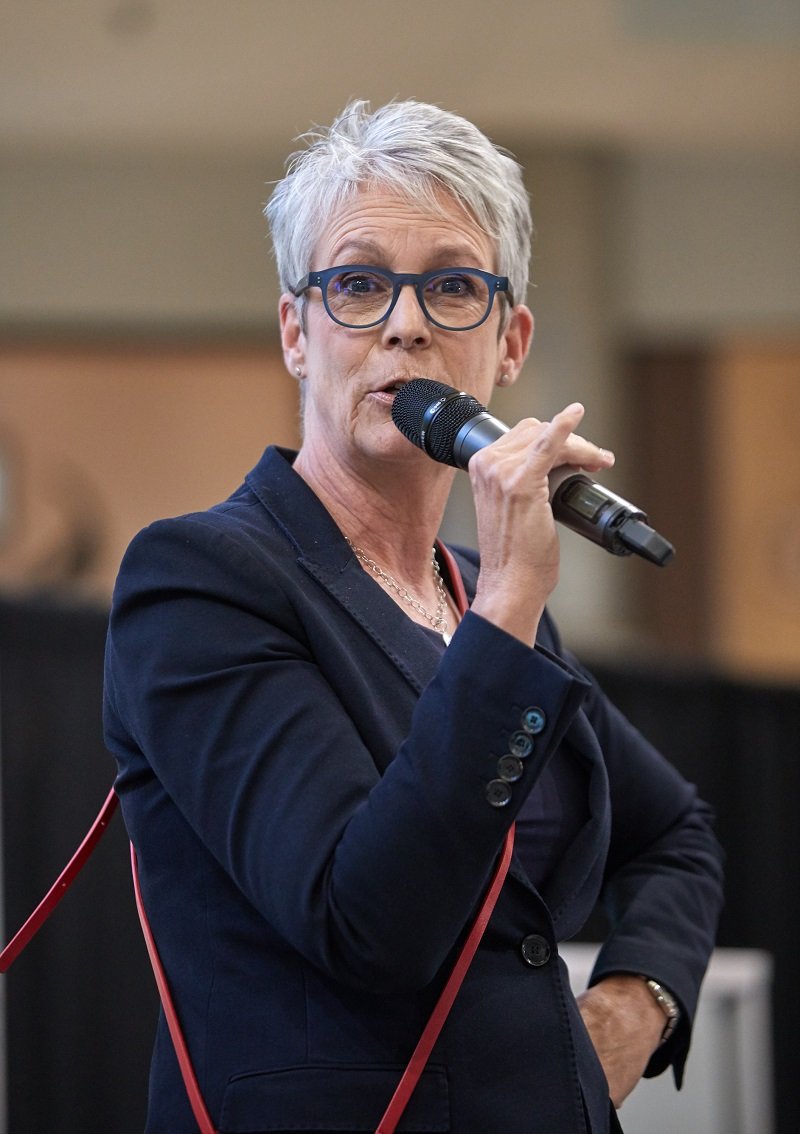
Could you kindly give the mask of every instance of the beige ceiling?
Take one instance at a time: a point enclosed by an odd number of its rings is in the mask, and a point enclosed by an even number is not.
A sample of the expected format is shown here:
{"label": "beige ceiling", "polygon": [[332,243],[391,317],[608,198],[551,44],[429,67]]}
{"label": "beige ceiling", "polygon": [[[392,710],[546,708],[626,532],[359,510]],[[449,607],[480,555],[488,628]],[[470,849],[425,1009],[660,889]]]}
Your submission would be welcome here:
{"label": "beige ceiling", "polygon": [[467,114],[510,145],[518,138],[641,147],[694,147],[800,153],[800,4],[792,0],[302,0],[5,0],[0,31],[0,145],[47,147],[68,146],[286,148],[287,141],[314,121],[326,122],[350,96],[366,97],[377,103],[395,96],[423,98]]}

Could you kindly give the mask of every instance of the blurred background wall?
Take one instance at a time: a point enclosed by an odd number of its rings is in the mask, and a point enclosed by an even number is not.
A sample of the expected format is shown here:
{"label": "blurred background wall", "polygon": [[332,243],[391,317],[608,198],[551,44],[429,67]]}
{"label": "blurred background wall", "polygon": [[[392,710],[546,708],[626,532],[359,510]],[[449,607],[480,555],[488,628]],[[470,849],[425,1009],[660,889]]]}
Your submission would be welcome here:
{"label": "blurred background wall", "polygon": [[[719,419],[732,380],[718,374],[745,350],[759,373],[759,351],[787,356],[782,403],[797,386],[800,293],[800,9],[785,0],[672,0],[572,0],[561,5],[513,1],[492,17],[478,0],[462,0],[456,12],[412,0],[402,5],[144,0],[78,0],[7,6],[4,13],[0,257],[0,453],[2,460],[0,581],[12,587],[61,582],[106,599],[123,544],[148,517],[208,504],[227,493],[267,441],[296,438],[294,390],[276,351],[276,285],[261,208],[298,133],[329,119],[350,98],[419,97],[464,113],[518,155],[526,170],[537,230],[530,296],[538,331],[525,379],[494,404],[498,415],[548,414],[577,396],[587,403],[586,431],[619,453],[611,485],[632,495],[635,490],[680,551],[667,583],[644,564],[616,563],[568,537],[564,583],[554,602],[571,641],[595,652],[625,647],[706,656],[721,666],[800,674],[798,473],[791,452],[780,454],[780,484],[771,484],[769,532],[748,528],[736,560],[746,558],[760,539],[779,544],[782,632],[796,639],[772,660],[756,647],[733,649],[724,623],[734,612],[715,608],[700,639],[681,640],[664,617],[655,625],[651,595],[708,593],[727,568],[715,560],[715,525],[726,528],[739,503],[724,470],[726,453],[760,447],[763,439]],[[633,454],[661,431],[630,392],[680,381],[654,378],[652,366],[678,349],[702,371],[678,407],[660,460],[647,472]],[[447,535],[470,533],[470,507],[464,482],[455,495]],[[714,499],[703,531],[687,520]]]}
{"label": "blurred background wall", "polygon": [[[18,610],[91,611],[102,623],[119,557],[134,531],[154,517],[206,506],[228,494],[269,442],[297,441],[296,390],[283,368],[277,341],[277,288],[261,209],[298,134],[333,117],[349,98],[423,98],[469,116],[524,164],[537,229],[529,300],[538,324],[524,379],[492,403],[498,417],[547,416],[576,397],[587,404],[586,432],[618,453],[608,484],[648,509],[651,520],[679,549],[668,569],[613,558],[565,533],[562,581],[553,603],[568,642],[600,666],[681,677],[679,683],[728,682],[730,691],[775,689],[791,698],[800,678],[800,466],[795,449],[800,410],[800,7],[789,0],[511,0],[494,7],[471,0],[452,5],[198,0],[11,0],[0,15],[0,593],[15,615],[0,655],[7,675]],[[31,682],[9,706],[9,677],[0,688],[5,764],[11,762],[10,713],[41,711],[42,688]],[[444,534],[469,541],[473,521],[465,478],[460,477]],[[21,758],[14,782],[3,774],[4,810],[14,807],[32,761]],[[797,737],[777,730],[776,759],[797,750]],[[6,837],[6,873],[25,866]],[[90,715],[96,670],[91,660],[86,697]],[[61,865],[55,852],[44,875]]]}

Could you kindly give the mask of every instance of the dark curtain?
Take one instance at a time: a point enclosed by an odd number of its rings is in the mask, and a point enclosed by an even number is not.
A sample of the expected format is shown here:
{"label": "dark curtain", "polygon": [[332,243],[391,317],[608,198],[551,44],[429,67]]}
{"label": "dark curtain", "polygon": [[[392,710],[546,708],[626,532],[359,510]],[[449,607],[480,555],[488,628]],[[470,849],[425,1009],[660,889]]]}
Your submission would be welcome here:
{"label": "dark curtain", "polygon": [[[800,917],[800,751],[800,690],[747,685],[712,675],[602,664],[593,667],[610,696],[717,808],[719,836],[727,852],[727,902],[718,939],[721,946],[767,949],[775,958],[774,1018],[778,1133],[800,1131],[794,1048],[800,984],[795,945]],[[10,1130],[62,1134],[132,1134],[143,1130],[149,1055],[157,1001],[132,899],[126,836],[117,815],[88,866],[42,932],[6,976],[10,1112]],[[6,939],[26,917],[73,852],[101,805],[113,780],[114,766],[102,743],[100,712],[105,611],[48,602],[0,600],[0,725],[5,871]]]}

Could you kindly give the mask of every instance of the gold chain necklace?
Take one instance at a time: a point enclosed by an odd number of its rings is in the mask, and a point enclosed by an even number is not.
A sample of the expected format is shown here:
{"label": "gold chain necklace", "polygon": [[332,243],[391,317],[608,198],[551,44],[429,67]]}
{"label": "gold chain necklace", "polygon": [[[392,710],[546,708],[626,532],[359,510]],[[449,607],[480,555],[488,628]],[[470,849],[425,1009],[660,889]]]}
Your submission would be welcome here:
{"label": "gold chain necklace", "polygon": [[361,562],[375,575],[397,594],[402,601],[424,617],[443,638],[445,645],[449,645],[451,638],[445,613],[447,609],[447,596],[434,548],[431,553],[431,563],[437,594],[437,607],[434,615],[393,577],[368,556],[363,549],[353,544],[349,538],[345,537],[346,541]]}

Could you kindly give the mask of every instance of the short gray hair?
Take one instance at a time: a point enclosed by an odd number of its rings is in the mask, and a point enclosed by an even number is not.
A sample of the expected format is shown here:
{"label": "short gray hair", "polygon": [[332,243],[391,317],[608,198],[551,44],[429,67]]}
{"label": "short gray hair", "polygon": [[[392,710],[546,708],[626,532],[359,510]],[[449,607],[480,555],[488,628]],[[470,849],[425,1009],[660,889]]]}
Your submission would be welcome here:
{"label": "short gray hair", "polygon": [[459,202],[496,244],[497,272],[507,275],[515,304],[526,301],[532,225],[529,202],[520,166],[508,152],[492,143],[474,124],[455,114],[415,100],[394,101],[372,112],[367,100],[353,100],[327,129],[318,128],[298,138],[308,144],[288,157],[286,176],[278,182],[264,210],[270,226],[282,291],[289,292],[312,268],[311,259],[318,240],[335,213],[365,184],[388,188],[437,211],[440,206],[435,193],[443,189]]}

